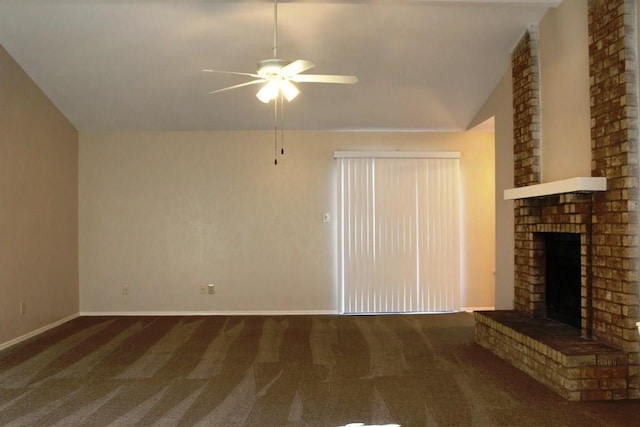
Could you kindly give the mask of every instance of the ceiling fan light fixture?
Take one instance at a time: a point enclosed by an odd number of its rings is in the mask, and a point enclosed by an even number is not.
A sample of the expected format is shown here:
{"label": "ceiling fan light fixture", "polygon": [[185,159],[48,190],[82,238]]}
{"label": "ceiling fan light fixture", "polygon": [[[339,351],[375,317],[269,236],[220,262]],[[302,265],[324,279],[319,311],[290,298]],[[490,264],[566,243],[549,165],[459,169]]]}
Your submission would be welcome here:
{"label": "ceiling fan light fixture", "polygon": [[256,96],[261,102],[265,103],[269,103],[271,100],[276,99],[279,94],[280,89],[277,81],[273,80],[269,80],[257,93]]}
{"label": "ceiling fan light fixture", "polygon": [[287,101],[292,101],[300,92],[297,88],[291,81],[287,80],[281,80],[280,83],[280,89],[282,92]]}
{"label": "ceiling fan light fixture", "polygon": [[262,103],[267,103],[277,98],[282,94],[287,101],[292,101],[300,92],[294,84],[288,80],[282,79],[273,79],[269,81],[257,92],[256,96]]}

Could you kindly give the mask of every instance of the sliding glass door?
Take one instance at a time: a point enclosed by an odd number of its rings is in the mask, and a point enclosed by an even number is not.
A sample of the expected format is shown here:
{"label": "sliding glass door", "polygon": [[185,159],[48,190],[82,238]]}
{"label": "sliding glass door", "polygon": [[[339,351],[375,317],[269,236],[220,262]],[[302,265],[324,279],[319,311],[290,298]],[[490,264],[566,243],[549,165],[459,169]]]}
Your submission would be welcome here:
{"label": "sliding glass door", "polygon": [[431,312],[455,311],[459,309],[460,281],[460,202],[459,153],[376,153],[336,152],[339,165],[339,280],[341,288],[341,310],[345,313]]}

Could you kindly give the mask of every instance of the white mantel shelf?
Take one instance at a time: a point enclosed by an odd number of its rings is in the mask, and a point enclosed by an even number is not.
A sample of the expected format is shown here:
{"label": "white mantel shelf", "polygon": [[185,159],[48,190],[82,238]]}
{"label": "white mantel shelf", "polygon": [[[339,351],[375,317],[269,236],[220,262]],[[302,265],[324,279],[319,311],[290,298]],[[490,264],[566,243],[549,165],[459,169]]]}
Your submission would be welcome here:
{"label": "white mantel shelf", "polygon": [[509,189],[504,190],[504,200],[510,200],[530,198],[546,196],[560,194],[578,192],[582,193],[587,192],[606,191],[607,187],[606,177],[577,177],[568,179]]}

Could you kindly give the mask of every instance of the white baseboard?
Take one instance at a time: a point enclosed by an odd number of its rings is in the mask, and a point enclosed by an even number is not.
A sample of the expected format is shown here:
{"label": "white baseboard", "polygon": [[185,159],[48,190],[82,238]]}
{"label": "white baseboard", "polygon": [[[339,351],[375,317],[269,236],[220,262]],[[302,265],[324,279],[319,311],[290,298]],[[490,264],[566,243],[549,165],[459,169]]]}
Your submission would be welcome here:
{"label": "white baseboard", "polygon": [[303,315],[334,315],[339,313],[333,310],[290,310],[286,311],[282,310],[262,310],[260,311],[118,311],[100,312],[86,311],[80,312],[80,316],[222,316],[280,316]]}
{"label": "white baseboard", "polygon": [[80,316],[80,313],[77,313],[37,329],[33,331],[21,336],[4,343],[0,344],[0,350],[3,350],[26,340],[49,330],[63,324]]}
{"label": "white baseboard", "polygon": [[462,307],[461,310],[464,311],[468,312],[481,311],[495,311],[495,307]]}

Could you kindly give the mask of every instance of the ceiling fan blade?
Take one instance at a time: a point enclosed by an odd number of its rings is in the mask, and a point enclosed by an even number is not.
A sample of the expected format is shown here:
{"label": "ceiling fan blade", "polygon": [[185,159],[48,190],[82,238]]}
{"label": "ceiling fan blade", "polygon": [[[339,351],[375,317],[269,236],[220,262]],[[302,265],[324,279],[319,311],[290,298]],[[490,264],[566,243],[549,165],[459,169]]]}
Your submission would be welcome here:
{"label": "ceiling fan blade", "polygon": [[268,80],[262,79],[256,79],[258,80],[254,80],[247,82],[231,86],[216,90],[207,93],[210,94],[214,94],[226,91],[243,87],[251,85],[263,83],[267,81]]}
{"label": "ceiling fan blade", "polygon": [[228,74],[241,75],[248,76],[256,78],[260,78],[260,76],[256,74],[250,73],[239,72],[229,71],[218,70],[206,69],[202,69],[201,72],[220,73]]}
{"label": "ceiling fan blade", "polygon": [[313,62],[305,60],[295,60],[284,67],[280,70],[278,74],[282,76],[293,76],[315,67],[315,65]]}
{"label": "ceiling fan blade", "polygon": [[350,84],[354,84],[358,82],[358,78],[356,76],[342,75],[323,75],[303,74],[299,74],[291,77],[291,81],[295,82],[306,83],[327,83]]}

